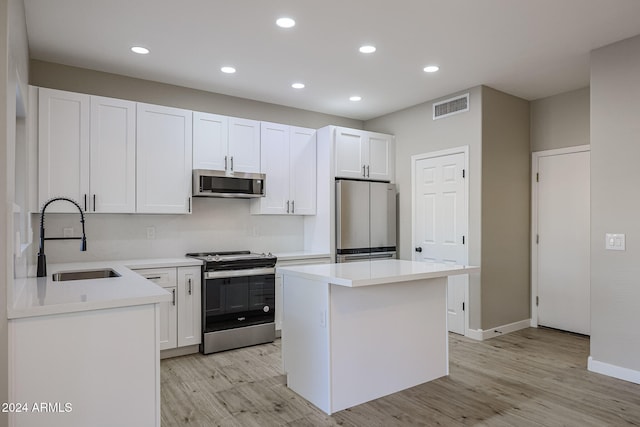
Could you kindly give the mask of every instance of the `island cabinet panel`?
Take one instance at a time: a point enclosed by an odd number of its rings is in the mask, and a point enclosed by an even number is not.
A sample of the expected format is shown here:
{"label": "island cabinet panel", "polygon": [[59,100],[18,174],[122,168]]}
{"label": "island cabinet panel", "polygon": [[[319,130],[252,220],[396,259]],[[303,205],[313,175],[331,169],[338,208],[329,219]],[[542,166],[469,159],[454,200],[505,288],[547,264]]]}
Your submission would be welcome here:
{"label": "island cabinet panel", "polygon": [[327,284],[318,281],[301,278],[296,278],[284,275],[282,349],[283,369],[287,377],[287,385],[297,393],[304,397],[326,413],[331,413],[330,400],[330,356],[328,320],[329,288]]}
{"label": "island cabinet panel", "polygon": [[[157,321],[159,313],[157,303],[125,307],[9,320],[9,366],[11,390],[10,401],[28,403],[28,412],[9,414],[9,425],[16,427],[56,427],[79,426],[105,427],[120,426],[160,427],[160,365]],[[47,405],[43,411],[33,411],[35,403]]]}
{"label": "island cabinet panel", "polygon": [[[446,308],[446,277],[427,282],[419,281],[396,283],[391,286],[382,285],[353,288],[331,285],[330,324],[331,348],[331,379],[332,389],[331,410],[335,412],[448,375]],[[382,370],[385,372],[375,375],[371,374]]]}

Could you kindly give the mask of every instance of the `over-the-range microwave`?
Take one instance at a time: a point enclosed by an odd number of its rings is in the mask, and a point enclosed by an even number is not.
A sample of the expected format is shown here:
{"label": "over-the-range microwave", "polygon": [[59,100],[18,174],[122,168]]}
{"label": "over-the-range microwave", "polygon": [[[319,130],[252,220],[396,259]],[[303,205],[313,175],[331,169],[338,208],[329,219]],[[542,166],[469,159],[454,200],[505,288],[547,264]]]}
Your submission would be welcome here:
{"label": "over-the-range microwave", "polygon": [[265,196],[265,182],[266,178],[265,174],[257,173],[248,173],[234,172],[232,175],[224,171],[196,169],[193,172],[193,197],[214,197],[237,198],[256,198]]}

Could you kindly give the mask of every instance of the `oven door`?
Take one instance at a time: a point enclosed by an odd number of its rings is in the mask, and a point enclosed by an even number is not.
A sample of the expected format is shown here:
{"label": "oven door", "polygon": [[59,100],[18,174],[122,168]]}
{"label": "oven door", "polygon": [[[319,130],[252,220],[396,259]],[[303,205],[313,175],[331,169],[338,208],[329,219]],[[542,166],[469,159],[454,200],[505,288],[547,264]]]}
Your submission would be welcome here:
{"label": "oven door", "polygon": [[[205,273],[203,292],[203,333],[219,331],[223,330],[274,322],[275,304],[275,273],[263,274],[263,270],[273,270],[271,269],[246,270],[245,275],[239,275],[241,270],[222,272],[216,272],[216,277],[210,277],[212,273]],[[256,270],[260,271],[260,274],[247,275]],[[220,277],[226,275],[232,277]]]}

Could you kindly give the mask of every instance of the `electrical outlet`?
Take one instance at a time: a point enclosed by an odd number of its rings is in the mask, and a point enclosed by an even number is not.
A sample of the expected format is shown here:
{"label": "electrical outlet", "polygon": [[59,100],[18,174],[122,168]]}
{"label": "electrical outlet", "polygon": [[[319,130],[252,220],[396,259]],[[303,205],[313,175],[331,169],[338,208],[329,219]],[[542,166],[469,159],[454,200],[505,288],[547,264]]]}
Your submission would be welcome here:
{"label": "electrical outlet", "polygon": [[156,231],[154,226],[150,226],[146,228],[147,239],[151,240],[155,239],[155,231]]}
{"label": "electrical outlet", "polygon": [[65,227],[67,228],[63,228],[63,237],[67,238],[72,237],[73,237],[74,231],[73,233],[73,228],[69,227]]}

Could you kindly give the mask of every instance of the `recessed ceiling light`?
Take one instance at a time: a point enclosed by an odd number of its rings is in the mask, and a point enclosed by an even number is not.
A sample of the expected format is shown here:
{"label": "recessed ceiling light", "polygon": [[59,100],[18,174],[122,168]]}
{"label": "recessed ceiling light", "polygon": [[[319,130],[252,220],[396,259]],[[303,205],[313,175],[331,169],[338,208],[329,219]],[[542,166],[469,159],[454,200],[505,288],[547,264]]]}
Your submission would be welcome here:
{"label": "recessed ceiling light", "polygon": [[297,89],[302,89],[306,86],[302,83],[294,83],[290,86],[292,86],[292,88]]}
{"label": "recessed ceiling light", "polygon": [[362,53],[368,54],[369,53],[373,53],[376,51],[376,47],[371,45],[364,45],[359,48],[359,51]]}
{"label": "recessed ceiling light", "polygon": [[138,54],[147,54],[150,52],[149,49],[139,46],[133,46],[132,48],[131,46],[131,51]]}
{"label": "recessed ceiling light", "polygon": [[276,20],[276,23],[279,27],[284,28],[290,28],[295,26],[295,22],[296,21],[291,18],[285,17],[283,17]]}
{"label": "recessed ceiling light", "polygon": [[361,101],[361,96],[351,96],[349,99],[349,100],[354,102]]}
{"label": "recessed ceiling light", "polygon": [[236,72],[236,69],[233,67],[229,66],[225,66],[221,68],[221,70],[223,73],[232,74]]}
{"label": "recessed ceiling light", "polygon": [[435,72],[439,70],[439,66],[433,65],[429,65],[424,68],[424,72],[431,73]]}

